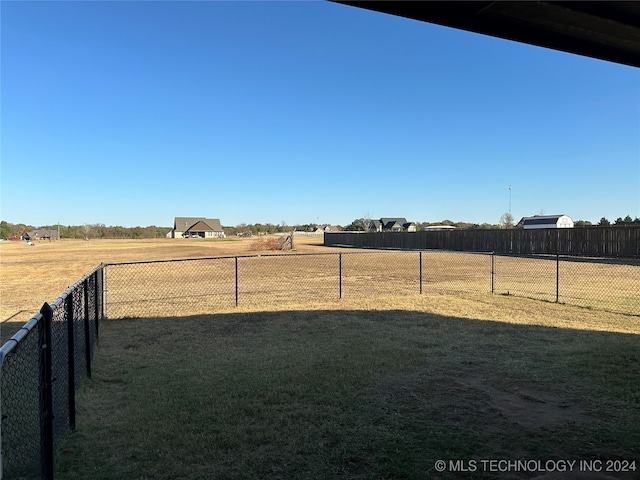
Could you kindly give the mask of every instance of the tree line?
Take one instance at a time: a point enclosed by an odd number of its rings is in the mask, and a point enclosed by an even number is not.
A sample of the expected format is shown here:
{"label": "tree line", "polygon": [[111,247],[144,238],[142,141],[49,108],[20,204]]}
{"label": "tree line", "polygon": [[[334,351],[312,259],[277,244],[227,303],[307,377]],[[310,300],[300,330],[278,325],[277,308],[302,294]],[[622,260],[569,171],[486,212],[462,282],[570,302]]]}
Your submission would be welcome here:
{"label": "tree line", "polygon": [[[20,238],[25,234],[36,229],[45,229],[59,231],[60,238],[79,239],[140,239],[163,238],[171,231],[173,227],[152,226],[140,227],[107,226],[101,223],[77,225],[55,225],[35,226],[22,223],[15,224],[2,220],[0,224],[0,238],[7,240],[15,238]],[[289,232],[293,230],[307,232],[315,230],[323,225],[312,223],[290,226],[283,222],[280,224],[262,223],[250,224],[242,223],[236,226],[224,226],[223,228],[227,236],[234,236],[239,233],[251,233],[255,235]],[[512,220],[502,218],[499,224],[459,222],[448,220],[437,222],[414,222],[418,231],[427,226],[451,226],[460,229],[492,229],[513,228]],[[621,227],[632,226],[640,226],[640,218],[633,219],[628,214],[625,218],[619,217],[612,222],[603,216],[595,225],[591,221],[578,220],[573,223],[576,228],[592,226],[617,226]],[[356,231],[363,231],[370,220],[365,218],[359,218],[344,226],[335,225],[339,230]]]}
{"label": "tree line", "polygon": [[[440,222],[413,222],[416,226],[416,230],[421,230],[425,227],[430,226],[450,226],[459,229],[479,230],[492,229],[517,228],[511,214],[504,214],[501,218],[499,223],[495,224],[484,223],[480,224],[465,222],[454,222],[450,220],[444,220]],[[592,222],[584,220],[578,220],[574,222],[574,227],[578,228],[582,227],[597,226],[605,227],[612,226],[640,226],[640,218],[632,219],[628,214],[625,218],[618,217],[613,223],[603,216],[598,223],[594,224]],[[364,218],[359,218],[343,228],[343,230],[350,231],[362,231],[366,230],[365,226],[371,223],[370,219]]]}
{"label": "tree line", "polygon": [[35,227],[35,226],[22,223],[15,224],[4,221],[0,221],[0,236],[3,240],[18,239],[30,232],[37,229],[43,229],[59,231],[60,238],[77,239],[101,239],[101,238],[124,239],[163,238],[173,228],[153,226],[139,227],[107,226],[103,224],[88,224],[71,226],[59,225],[47,225]]}
{"label": "tree line", "polygon": [[[625,218],[619,217],[612,224],[607,218],[603,217],[600,220],[595,226],[640,226],[640,218],[636,217],[637,218],[633,219],[628,214]],[[574,222],[574,226],[592,226],[591,222],[579,220],[578,222]],[[580,223],[580,225],[577,224]]]}
{"label": "tree line", "polygon": [[260,223],[252,224],[243,223],[239,224],[234,227],[230,226],[223,226],[223,230],[227,236],[234,236],[240,233],[250,233],[254,235],[259,235],[279,233],[288,233],[294,230],[299,231],[304,231],[306,232],[313,231],[319,226],[316,224],[306,224],[289,226],[284,221],[280,224],[265,223],[265,224]]}

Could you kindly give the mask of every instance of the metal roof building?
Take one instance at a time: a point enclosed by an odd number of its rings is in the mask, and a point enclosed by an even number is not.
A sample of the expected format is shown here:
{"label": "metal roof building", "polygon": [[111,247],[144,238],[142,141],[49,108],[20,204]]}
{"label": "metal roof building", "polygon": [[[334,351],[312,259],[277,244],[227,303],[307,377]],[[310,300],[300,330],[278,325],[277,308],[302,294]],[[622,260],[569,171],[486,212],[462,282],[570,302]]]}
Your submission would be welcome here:
{"label": "metal roof building", "polygon": [[524,229],[533,229],[556,228],[574,228],[574,221],[568,216],[563,214],[564,215],[538,215],[530,217],[524,217],[522,220],[522,225]]}

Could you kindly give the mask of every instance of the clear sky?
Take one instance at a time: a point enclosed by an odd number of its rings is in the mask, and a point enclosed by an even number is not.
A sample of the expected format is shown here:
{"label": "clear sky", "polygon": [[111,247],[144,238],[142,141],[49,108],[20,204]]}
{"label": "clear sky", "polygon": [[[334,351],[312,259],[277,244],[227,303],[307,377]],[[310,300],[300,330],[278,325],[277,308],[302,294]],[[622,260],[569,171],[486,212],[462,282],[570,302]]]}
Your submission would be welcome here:
{"label": "clear sky", "polygon": [[326,223],[344,225],[359,217],[405,217],[411,221],[456,221],[497,223],[511,202],[513,218],[538,214],[562,214],[596,223],[601,217],[640,216],[640,69],[629,67],[323,1],[291,2],[93,2],[1,2],[1,218],[11,223],[75,225],[89,223],[129,226],[172,225],[174,216],[220,217],[223,225],[246,223]]}

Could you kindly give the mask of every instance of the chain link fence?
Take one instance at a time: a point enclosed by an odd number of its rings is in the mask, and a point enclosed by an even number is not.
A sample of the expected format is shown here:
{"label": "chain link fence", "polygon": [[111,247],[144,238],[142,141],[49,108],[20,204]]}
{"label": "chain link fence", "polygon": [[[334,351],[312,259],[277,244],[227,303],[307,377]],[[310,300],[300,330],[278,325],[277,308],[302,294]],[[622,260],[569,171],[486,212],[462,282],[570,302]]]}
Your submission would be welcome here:
{"label": "chain link fence", "polygon": [[390,295],[493,293],[575,305],[634,315],[640,315],[640,258],[591,258],[555,255],[535,256],[498,255],[491,253],[464,253],[440,251],[376,251],[369,252],[306,254],[274,254],[153,262],[109,264],[106,269],[106,294],[107,316],[111,318],[161,316],[205,313],[237,306],[276,306],[291,303],[324,302],[344,298],[360,298]]}
{"label": "chain link fence", "polygon": [[98,324],[103,315],[103,276],[104,266],[100,266],[67,289],[51,306],[45,303],[40,312],[31,318],[0,350],[0,408],[1,418],[0,441],[0,479],[53,479],[54,453],[67,433],[75,429],[75,391],[82,378],[91,374],[91,366],[95,345],[98,339]]}
{"label": "chain link fence", "polygon": [[[29,321],[14,337],[13,349],[6,353],[2,352],[1,397],[2,430],[1,428],[3,478],[38,478],[40,471],[40,413],[39,405],[40,391],[39,387],[40,371],[39,353],[42,331],[42,315],[38,314]],[[5,350],[9,342],[1,349]]]}
{"label": "chain link fence", "polygon": [[89,376],[101,318],[168,316],[214,312],[239,306],[260,307],[333,301],[340,299],[429,294],[461,295],[489,293],[518,296],[640,316],[640,258],[594,258],[554,255],[498,255],[491,253],[464,253],[440,251],[376,251],[367,252],[307,254],[273,254],[101,265],[64,292],[50,308],[48,304],[0,349],[1,383],[0,477],[10,479],[53,478],[53,455],[66,433],[75,429],[75,391],[84,376]]}
{"label": "chain link fence", "polygon": [[640,258],[589,257],[557,255],[520,256],[510,255],[495,255],[495,293],[524,297],[551,302],[561,303],[625,314],[640,315]]}
{"label": "chain link fence", "polygon": [[423,289],[445,293],[460,292],[489,291],[491,284],[491,256],[486,254],[450,254],[418,252],[385,251],[381,252],[311,254],[275,254],[168,261],[109,264],[105,274],[107,316],[112,318],[148,316],[170,316],[183,314],[187,311],[192,314],[207,313],[240,305],[248,307],[296,303],[332,301],[341,298],[355,298],[385,295],[413,295],[422,293]]}

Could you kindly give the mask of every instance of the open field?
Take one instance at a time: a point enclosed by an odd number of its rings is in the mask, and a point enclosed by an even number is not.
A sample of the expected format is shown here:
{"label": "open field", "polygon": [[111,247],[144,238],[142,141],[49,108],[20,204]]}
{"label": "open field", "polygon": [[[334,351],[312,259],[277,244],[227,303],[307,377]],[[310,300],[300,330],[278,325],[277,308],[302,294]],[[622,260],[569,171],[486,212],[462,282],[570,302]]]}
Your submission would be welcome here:
{"label": "open field", "polygon": [[[39,310],[45,301],[51,303],[71,285],[102,262],[106,263],[207,257],[227,255],[242,255],[256,253],[252,248],[255,238],[229,238],[211,240],[189,239],[115,240],[63,240],[55,242],[36,242],[33,247],[26,246],[26,242],[0,242],[0,334],[4,340]],[[322,246],[322,237],[296,237],[297,252],[327,251],[327,247]]]}
{"label": "open field", "polygon": [[[70,479],[171,478],[461,478],[460,473],[435,471],[435,460],[568,460],[635,462],[635,472],[607,472],[610,478],[639,478],[640,402],[640,317],[514,297],[542,286],[533,297],[548,300],[551,264],[543,260],[498,257],[495,261],[502,273],[495,292],[511,295],[490,295],[490,256],[441,252],[423,255],[423,296],[419,292],[418,252],[343,254],[343,299],[337,299],[336,255],[272,256],[252,249],[253,239],[222,240],[78,241],[0,245],[2,313],[16,321],[3,323],[3,336],[9,324],[19,326],[46,301],[51,301],[99,263],[263,254],[238,260],[242,296],[236,308],[234,296],[235,259],[113,266],[107,274],[107,299],[127,308],[150,294],[169,299],[162,317],[146,308],[129,318],[102,322],[92,381],[85,381],[77,400],[78,432],[67,437],[57,456],[57,477]],[[635,282],[639,266],[584,264],[622,292]],[[297,253],[337,253],[340,249],[323,247],[317,237],[299,237]],[[588,291],[592,273],[575,270],[576,292]],[[188,298],[211,297],[211,285],[219,294],[213,305],[183,304]],[[498,474],[481,469],[463,474],[465,478],[496,478]],[[500,478],[542,478],[543,472],[512,472]],[[590,478],[575,470],[568,474],[543,478]],[[580,265],[567,263],[563,275]],[[23,320],[14,313],[26,310]]]}
{"label": "open field", "polygon": [[[134,262],[241,255],[263,255],[238,259],[238,305],[263,305],[276,302],[327,301],[340,297],[367,297],[389,294],[415,295],[420,292],[456,294],[491,292],[491,259],[490,255],[441,252],[425,252],[422,261],[422,283],[420,277],[418,252],[379,252],[349,248],[323,247],[321,237],[296,237],[296,251],[282,256],[256,249],[256,238],[200,239],[110,240],[39,242],[32,248],[21,242],[3,242],[0,247],[0,337],[5,340],[47,301],[52,302],[71,284],[100,263]],[[112,266],[107,271],[107,314],[112,317],[129,316],[160,316],[218,312],[236,307],[236,266],[234,258],[216,260]],[[640,264],[564,261],[559,265],[560,287],[556,293],[556,263],[554,259],[495,256],[494,286],[496,294],[521,296],[553,302],[558,292],[560,302],[636,315],[640,314]],[[337,255],[287,256],[291,254],[337,253],[347,252],[339,266]]]}
{"label": "open field", "polygon": [[[289,304],[260,311],[242,307],[231,313],[179,317],[112,320],[103,324],[92,380],[85,383],[78,400],[78,431],[67,437],[57,457],[58,479],[184,479],[477,478],[638,478],[640,434],[640,318],[503,296],[427,296],[383,297],[311,305]],[[576,466],[561,475],[524,471],[501,474],[480,469],[480,460],[595,461],[637,470],[588,476]],[[478,462],[476,472],[452,473],[448,461]],[[446,472],[434,470],[438,459],[447,461]]]}

